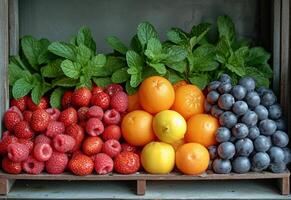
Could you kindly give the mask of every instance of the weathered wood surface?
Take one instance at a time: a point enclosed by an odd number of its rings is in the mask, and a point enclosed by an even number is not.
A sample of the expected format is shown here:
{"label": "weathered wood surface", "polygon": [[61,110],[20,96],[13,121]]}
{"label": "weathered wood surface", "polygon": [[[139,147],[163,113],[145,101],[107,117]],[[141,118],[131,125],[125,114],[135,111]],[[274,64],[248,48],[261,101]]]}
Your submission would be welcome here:
{"label": "weathered wood surface", "polygon": [[18,4],[18,0],[9,0],[9,51],[10,55],[17,55],[19,52],[19,13]]}

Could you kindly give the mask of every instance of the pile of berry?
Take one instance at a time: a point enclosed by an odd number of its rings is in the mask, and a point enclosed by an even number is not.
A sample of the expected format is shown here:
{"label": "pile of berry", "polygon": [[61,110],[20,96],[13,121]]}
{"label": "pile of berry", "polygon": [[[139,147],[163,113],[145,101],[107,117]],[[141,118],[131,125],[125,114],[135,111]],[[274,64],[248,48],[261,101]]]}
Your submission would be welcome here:
{"label": "pile of berry", "polygon": [[237,173],[245,173],[251,170],[258,172],[268,169],[276,173],[283,172],[286,168],[286,164],[290,163],[290,150],[286,147],[289,142],[289,138],[286,132],[286,126],[282,117],[282,110],[273,91],[265,88],[260,88],[256,89],[255,81],[249,77],[245,77],[239,80],[238,85],[232,86],[231,79],[227,74],[223,74],[218,81],[211,82],[207,89],[208,93],[206,99],[205,106],[205,110],[218,119],[221,126],[216,133],[216,139],[219,144],[218,147],[214,146],[208,147],[212,161],[210,167],[217,173],[229,173],[233,171]]}
{"label": "pile of berry", "polygon": [[34,104],[29,96],[16,100],[11,100],[11,106],[4,116],[4,124],[7,130],[2,134],[2,138],[0,142],[0,153],[3,157],[2,162],[2,169],[8,173],[17,174],[23,172],[31,174],[38,174],[44,171],[51,174],[58,174],[63,173],[67,169],[77,175],[87,175],[93,173],[94,169],[97,174],[107,174],[114,170],[118,173],[127,174],[134,173],[138,171],[140,167],[140,159],[137,149],[126,143],[120,143],[121,135],[121,130],[119,125],[126,112],[128,105],[128,99],[126,94],[121,86],[116,84],[112,84],[103,89],[96,86],[91,90],[84,88],[65,92],[62,99],[62,111],[55,108],[48,108],[49,104],[47,98],[42,98],[39,105]]}

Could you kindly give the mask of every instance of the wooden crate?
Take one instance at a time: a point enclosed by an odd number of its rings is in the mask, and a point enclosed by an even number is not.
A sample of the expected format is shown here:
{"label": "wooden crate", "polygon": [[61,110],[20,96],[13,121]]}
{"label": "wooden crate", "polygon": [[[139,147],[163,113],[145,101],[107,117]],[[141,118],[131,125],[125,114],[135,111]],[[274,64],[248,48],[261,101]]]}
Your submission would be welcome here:
{"label": "wooden crate", "polygon": [[[291,122],[289,100],[291,92],[290,88],[290,83],[291,79],[289,63],[289,46],[290,4],[289,0],[257,0],[259,9],[259,31],[258,35],[261,40],[261,44],[272,52],[272,63],[274,71],[273,84],[273,88],[279,96],[284,112],[288,119],[288,125],[290,126]],[[239,180],[246,179],[252,181],[259,179],[277,179],[279,183],[281,194],[288,195],[290,191],[289,179],[290,175],[289,171],[277,174],[268,172],[258,173],[252,172],[245,174],[215,174],[210,171],[196,176],[189,176],[180,174],[175,172],[165,175],[152,175],[144,173],[139,173],[131,175],[110,174],[108,175],[92,175],[81,177],[70,174],[52,175],[47,174],[33,175],[25,174],[13,175],[0,172],[0,194],[7,194],[15,180],[66,180],[71,181],[86,180],[91,181],[106,180],[110,181],[119,180],[132,180],[136,181],[137,195],[143,195],[146,190],[146,180],[163,180],[198,181],[209,180],[213,181],[224,180]],[[18,10],[19,0],[0,0],[0,76],[1,74],[0,83],[0,115],[1,117],[9,105],[8,68],[8,61],[9,55],[17,54],[19,49],[19,14]],[[3,128],[0,122],[0,135],[2,132]],[[234,3],[230,0],[227,0],[223,3]],[[210,4],[212,0],[204,0]]]}

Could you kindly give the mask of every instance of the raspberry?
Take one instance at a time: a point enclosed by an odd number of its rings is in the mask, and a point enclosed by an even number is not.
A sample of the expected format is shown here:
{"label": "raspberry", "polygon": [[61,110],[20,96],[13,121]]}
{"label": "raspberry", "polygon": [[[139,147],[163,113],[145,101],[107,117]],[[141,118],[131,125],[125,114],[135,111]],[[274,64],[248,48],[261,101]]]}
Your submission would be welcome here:
{"label": "raspberry", "polygon": [[26,161],[22,162],[22,167],[25,172],[29,174],[40,174],[43,170],[45,165],[44,162],[39,161],[34,158],[33,156],[29,156]]}
{"label": "raspberry", "polygon": [[98,106],[93,106],[91,107],[90,107],[87,113],[87,117],[89,118],[93,118],[94,117],[99,119],[102,120],[103,114],[104,114],[102,108]]}
{"label": "raspberry", "polygon": [[117,125],[110,125],[106,127],[102,135],[103,140],[108,141],[106,140],[112,139],[119,140],[121,137],[121,128]]}
{"label": "raspberry", "polygon": [[35,111],[34,111],[32,115],[30,125],[33,130],[38,132],[45,131],[49,124],[50,120],[50,115],[43,109],[39,109]]}
{"label": "raspberry", "polygon": [[98,86],[93,86],[92,91],[91,90],[92,95],[96,95],[101,92],[103,92],[103,88]]}
{"label": "raspberry", "polygon": [[42,143],[51,144],[51,139],[48,137],[42,134],[41,134],[39,135],[35,138],[34,144],[35,142],[35,144],[39,143]]}
{"label": "raspberry", "polygon": [[52,138],[59,134],[63,134],[65,130],[65,126],[64,125],[62,122],[55,121],[51,121],[49,124],[45,133],[45,135]]}
{"label": "raspberry", "polygon": [[81,145],[84,138],[84,130],[80,125],[76,124],[71,124],[73,125],[68,126],[65,131],[65,134],[70,136],[74,138],[75,140],[75,145],[72,150],[72,152],[73,152],[79,149]]}
{"label": "raspberry", "polygon": [[34,145],[34,144],[31,139],[26,139],[20,138],[19,140],[18,138],[18,143],[23,144],[27,146],[29,150],[29,153],[31,153],[33,149]]}
{"label": "raspberry", "polygon": [[92,95],[90,90],[87,88],[84,87],[80,88],[74,91],[73,95],[72,96],[72,104],[76,107],[82,107],[89,106]]}
{"label": "raspberry", "polygon": [[53,152],[50,158],[46,161],[45,165],[46,171],[50,174],[60,174],[64,172],[67,166],[68,162],[68,156],[64,153],[57,152]]}
{"label": "raspberry", "polygon": [[86,125],[86,129],[87,133],[91,136],[97,136],[103,133],[104,129],[104,127],[101,121],[97,118],[91,118],[87,121]]}
{"label": "raspberry", "polygon": [[52,121],[57,121],[58,120],[60,115],[60,111],[56,108],[50,108],[46,109],[46,112],[49,114]]}
{"label": "raspberry", "polygon": [[24,121],[30,122],[31,120],[32,115],[32,111],[24,111],[23,114]]}
{"label": "raspberry", "polygon": [[130,174],[134,173],[138,171],[140,167],[140,159],[138,155],[132,152],[128,152],[124,151],[125,152],[122,152],[115,157],[114,164],[114,168],[116,172],[123,174]]}
{"label": "raspberry", "polygon": [[7,157],[5,157],[2,161],[2,169],[6,172],[12,174],[17,174],[21,173],[22,169],[21,162],[15,162],[11,160]]}
{"label": "raspberry", "polygon": [[87,120],[87,113],[89,109],[88,107],[82,107],[78,109],[78,117],[79,121],[81,121],[82,122]]}
{"label": "raspberry", "polygon": [[107,94],[111,96],[120,91],[123,91],[123,89],[121,85],[115,84],[110,84],[106,87],[105,91]]}
{"label": "raspberry", "polygon": [[66,109],[72,106],[72,98],[73,92],[71,91],[66,91],[63,95],[61,102],[62,108],[65,109]]}
{"label": "raspberry", "polygon": [[29,148],[24,144],[17,143],[13,143],[13,144],[8,145],[7,149],[8,157],[11,160],[15,162],[21,162],[25,160],[26,160],[29,155]]}
{"label": "raspberry", "polygon": [[138,151],[136,147],[131,145],[127,143],[122,143],[121,146],[122,151],[121,149],[122,153],[124,151],[137,153],[137,151]]}
{"label": "raspberry", "polygon": [[7,152],[7,147],[11,144],[13,144],[18,142],[18,139],[14,136],[10,135],[9,131],[5,131],[4,133],[3,131],[2,138],[0,141],[0,153],[1,155],[5,155]]}
{"label": "raspberry", "polygon": [[26,111],[26,99],[27,97],[25,96],[23,97],[22,97],[18,99],[12,99],[10,102],[10,106],[14,106],[18,107],[19,110],[23,112],[25,109]]}
{"label": "raspberry", "polygon": [[92,96],[91,101],[91,105],[95,105],[100,107],[105,110],[106,109],[109,107],[110,103],[110,96],[104,92],[101,92],[97,94]]}
{"label": "raspberry", "polygon": [[116,140],[112,139],[108,140],[107,140],[102,147],[102,152],[106,154],[111,157],[114,157],[118,155],[121,151],[121,147],[120,143]]}
{"label": "raspberry", "polygon": [[14,133],[16,137],[21,138],[26,138],[24,139],[32,138],[34,134],[27,121],[21,121],[17,123],[14,127]]}
{"label": "raspberry", "polygon": [[72,124],[77,123],[78,119],[77,111],[73,108],[71,107],[61,112],[59,119],[59,121],[63,122],[65,126],[66,127]]}
{"label": "raspberry", "polygon": [[[15,125],[24,119],[23,118],[23,117],[19,115],[19,113],[9,110],[4,114],[4,124],[7,129],[7,130],[12,131],[13,131]],[[16,107],[15,107],[15,108],[19,109]]]}
{"label": "raspberry", "polygon": [[126,93],[121,91],[118,92],[113,95],[112,95],[110,104],[112,108],[118,111],[119,112],[125,112],[127,110],[128,106],[128,98]]}
{"label": "raspberry", "polygon": [[34,111],[38,109],[44,109],[48,108],[48,104],[49,104],[48,98],[44,97],[42,97],[39,104],[37,105],[32,101],[31,97],[27,97],[27,101],[26,101],[28,109],[31,111]]}
{"label": "raspberry", "polygon": [[34,158],[35,158],[39,161],[47,161],[51,156],[53,151],[50,145],[45,143],[40,143],[36,144],[33,150],[33,152]]}
{"label": "raspberry", "polygon": [[53,140],[53,145],[56,150],[62,153],[64,153],[72,150],[75,144],[75,139],[72,137],[68,135],[58,134],[60,135],[56,135]]}
{"label": "raspberry", "polygon": [[90,136],[86,138],[83,143],[82,148],[82,149],[84,153],[85,154],[89,156],[94,155],[100,152],[102,148],[103,142],[100,138],[101,137],[95,136]]}
{"label": "raspberry", "polygon": [[76,175],[81,176],[88,175],[92,173],[94,168],[94,163],[91,158],[85,155],[80,154],[80,155],[73,156],[69,162],[68,166],[71,171]]}
{"label": "raspberry", "polygon": [[112,110],[107,110],[104,114],[103,119],[104,123],[108,125],[117,124],[120,122],[121,118],[119,112],[118,112],[114,109],[110,109]]}
{"label": "raspberry", "polygon": [[94,160],[95,165],[94,165],[96,173],[100,175],[108,174],[109,173],[113,171],[113,163],[114,165],[112,158],[107,155],[108,154],[102,153],[100,153],[95,156],[95,162]]}

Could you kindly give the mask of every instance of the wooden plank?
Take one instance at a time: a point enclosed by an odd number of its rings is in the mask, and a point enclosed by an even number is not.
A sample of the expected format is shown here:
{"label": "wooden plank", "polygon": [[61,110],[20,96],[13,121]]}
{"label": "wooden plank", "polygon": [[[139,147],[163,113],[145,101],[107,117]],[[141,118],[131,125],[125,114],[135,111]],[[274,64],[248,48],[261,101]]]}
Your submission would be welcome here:
{"label": "wooden plank", "polygon": [[12,186],[13,186],[14,180],[4,179],[0,179],[0,195],[7,195],[9,192]]}
{"label": "wooden plank", "polygon": [[19,51],[19,13],[18,4],[18,0],[9,0],[9,49],[10,55],[17,55]]}
{"label": "wooden plank", "polygon": [[280,189],[282,195],[289,195],[290,193],[290,179],[289,177],[286,177],[279,179]]}
{"label": "wooden plank", "polygon": [[137,188],[136,194],[139,195],[144,195],[146,191],[146,180],[137,180],[137,184],[136,188],[137,186],[136,190]]}

